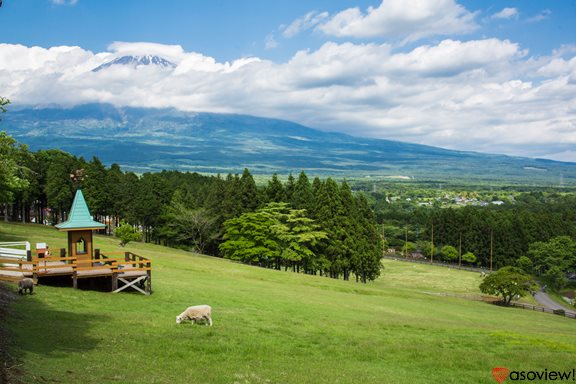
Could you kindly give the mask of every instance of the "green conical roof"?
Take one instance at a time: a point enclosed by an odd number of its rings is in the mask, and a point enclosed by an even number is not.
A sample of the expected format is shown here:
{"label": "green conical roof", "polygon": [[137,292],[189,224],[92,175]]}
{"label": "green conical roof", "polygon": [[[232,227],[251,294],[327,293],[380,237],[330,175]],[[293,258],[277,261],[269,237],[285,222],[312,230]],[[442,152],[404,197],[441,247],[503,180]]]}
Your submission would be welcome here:
{"label": "green conical roof", "polygon": [[81,190],[77,190],[69,216],[68,220],[62,223],[55,225],[57,229],[66,231],[69,230],[92,229],[104,229],[106,225],[93,220]]}

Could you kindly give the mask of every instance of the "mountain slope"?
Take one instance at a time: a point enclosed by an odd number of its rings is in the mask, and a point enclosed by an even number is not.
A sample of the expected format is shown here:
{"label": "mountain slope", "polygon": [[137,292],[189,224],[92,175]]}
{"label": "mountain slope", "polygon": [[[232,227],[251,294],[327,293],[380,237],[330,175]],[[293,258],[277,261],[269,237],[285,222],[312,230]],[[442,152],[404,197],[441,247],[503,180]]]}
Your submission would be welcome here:
{"label": "mountain slope", "polygon": [[129,66],[136,68],[141,66],[145,66],[154,65],[163,68],[175,68],[177,65],[161,57],[157,56],[149,55],[144,56],[123,56],[115,59],[109,62],[103,64],[93,69],[92,72],[98,72],[105,69],[118,65]]}
{"label": "mountain slope", "polygon": [[576,164],[469,152],[454,151],[433,147],[387,140],[360,138],[337,133],[323,132],[287,121],[240,115],[184,112],[173,109],[121,108],[105,104],[89,104],[68,109],[58,108],[34,109],[13,109],[5,115],[0,128],[34,149],[58,148],[89,159],[96,155],[106,164],[117,163],[125,168],[140,172],[171,169],[205,172],[236,173],[247,167],[254,173],[297,172],[303,169],[312,174],[319,174],[403,176],[421,178],[459,178],[527,180],[557,184],[560,177],[566,183],[576,182]]}

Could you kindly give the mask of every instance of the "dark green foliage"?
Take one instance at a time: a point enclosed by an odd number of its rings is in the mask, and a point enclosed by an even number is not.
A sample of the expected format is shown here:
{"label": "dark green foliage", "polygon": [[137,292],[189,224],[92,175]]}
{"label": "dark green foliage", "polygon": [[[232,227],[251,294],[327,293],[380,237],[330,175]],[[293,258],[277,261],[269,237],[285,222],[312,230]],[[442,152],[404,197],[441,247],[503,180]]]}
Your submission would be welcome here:
{"label": "dark green foliage", "polygon": [[535,242],[530,245],[527,255],[531,260],[533,264],[533,270],[538,275],[545,275],[551,269],[556,267],[565,272],[576,270],[576,241],[568,236],[557,236],[545,242]]}
{"label": "dark green foliage", "polygon": [[[18,146],[15,140],[4,132],[0,132],[0,203],[6,203],[12,201],[15,193],[24,190],[29,184],[22,171],[22,158],[27,151],[26,146]],[[0,107],[3,108],[2,99],[0,96]]]}
{"label": "dark green foliage", "polygon": [[268,202],[283,202],[287,200],[285,191],[283,186],[276,173],[275,173],[269,181],[265,191],[266,198]]}
{"label": "dark green foliage", "polygon": [[2,113],[4,113],[8,110],[4,107],[9,104],[10,104],[10,100],[4,97],[0,96],[0,112]]}

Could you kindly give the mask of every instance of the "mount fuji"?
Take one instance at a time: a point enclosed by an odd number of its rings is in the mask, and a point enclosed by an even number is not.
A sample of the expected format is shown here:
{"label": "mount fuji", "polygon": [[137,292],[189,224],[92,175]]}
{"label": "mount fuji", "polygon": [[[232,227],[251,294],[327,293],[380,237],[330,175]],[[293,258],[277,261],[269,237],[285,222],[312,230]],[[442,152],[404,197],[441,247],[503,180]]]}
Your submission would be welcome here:
{"label": "mount fuji", "polygon": [[122,65],[126,66],[130,66],[136,68],[144,66],[148,66],[152,65],[167,69],[173,69],[177,65],[161,57],[153,55],[137,56],[128,56],[123,56],[115,59],[109,62],[103,64],[93,69],[92,72],[98,72],[114,66]]}

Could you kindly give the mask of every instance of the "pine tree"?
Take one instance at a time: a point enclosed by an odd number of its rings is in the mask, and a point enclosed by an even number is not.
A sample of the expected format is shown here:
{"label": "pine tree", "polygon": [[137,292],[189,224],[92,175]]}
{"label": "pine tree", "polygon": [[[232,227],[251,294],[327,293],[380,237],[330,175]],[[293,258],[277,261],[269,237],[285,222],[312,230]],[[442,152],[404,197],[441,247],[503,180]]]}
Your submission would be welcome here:
{"label": "pine tree", "polygon": [[272,177],[268,182],[268,184],[265,190],[265,194],[267,202],[277,202],[277,203],[285,201],[286,197],[284,187],[275,172]]}
{"label": "pine tree", "polygon": [[[292,194],[291,199],[287,201],[296,209],[307,209],[308,213],[312,213],[314,206],[314,196],[311,183],[310,182],[304,171],[301,171],[297,180],[294,187],[294,191]],[[317,179],[319,184],[321,182]]]}
{"label": "pine tree", "polygon": [[253,211],[258,208],[260,204],[257,187],[255,182],[252,176],[247,168],[245,168],[242,175],[240,179],[239,188],[239,203],[241,212],[249,212]]}

